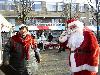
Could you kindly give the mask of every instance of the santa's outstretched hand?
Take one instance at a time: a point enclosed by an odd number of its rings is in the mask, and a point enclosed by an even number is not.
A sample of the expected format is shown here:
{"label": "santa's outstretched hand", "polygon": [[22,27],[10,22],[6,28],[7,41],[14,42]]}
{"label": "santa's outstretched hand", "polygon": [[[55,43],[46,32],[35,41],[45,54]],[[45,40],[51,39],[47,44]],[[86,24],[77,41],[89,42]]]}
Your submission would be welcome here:
{"label": "santa's outstretched hand", "polygon": [[66,41],[68,39],[69,35],[67,30],[65,31],[63,31],[59,38],[59,41],[62,43]]}

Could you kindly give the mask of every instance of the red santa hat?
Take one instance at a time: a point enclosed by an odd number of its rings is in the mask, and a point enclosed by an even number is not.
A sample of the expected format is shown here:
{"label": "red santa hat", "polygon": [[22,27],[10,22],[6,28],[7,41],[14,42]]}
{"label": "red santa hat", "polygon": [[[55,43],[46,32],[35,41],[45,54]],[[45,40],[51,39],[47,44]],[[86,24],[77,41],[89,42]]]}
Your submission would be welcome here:
{"label": "red santa hat", "polygon": [[67,24],[71,23],[78,20],[74,19],[76,18],[74,18],[66,20]]}
{"label": "red santa hat", "polygon": [[84,27],[83,23],[76,19],[74,18],[72,18],[65,21],[66,24],[67,22],[68,27],[72,28],[79,27],[83,28]]}

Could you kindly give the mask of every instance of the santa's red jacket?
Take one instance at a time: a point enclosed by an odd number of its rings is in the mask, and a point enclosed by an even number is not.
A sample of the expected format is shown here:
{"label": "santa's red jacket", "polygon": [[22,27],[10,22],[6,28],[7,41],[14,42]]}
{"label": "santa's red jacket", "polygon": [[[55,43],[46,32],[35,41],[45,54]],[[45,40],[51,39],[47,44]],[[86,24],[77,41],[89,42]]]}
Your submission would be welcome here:
{"label": "santa's red jacket", "polygon": [[99,46],[97,40],[95,36],[92,32],[88,30],[84,30],[83,34],[84,36],[84,40],[80,46],[81,47],[77,48],[73,51],[71,51],[70,58],[70,67],[72,68],[70,68],[72,72],[78,72],[84,70],[86,70],[94,72],[98,72],[99,58]]}

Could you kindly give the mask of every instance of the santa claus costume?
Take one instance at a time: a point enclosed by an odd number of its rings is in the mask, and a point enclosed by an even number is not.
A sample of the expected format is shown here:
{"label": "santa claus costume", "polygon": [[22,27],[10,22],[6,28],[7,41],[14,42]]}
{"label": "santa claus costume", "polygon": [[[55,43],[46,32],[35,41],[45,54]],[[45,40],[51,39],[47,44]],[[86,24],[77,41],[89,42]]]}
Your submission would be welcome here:
{"label": "santa claus costume", "polygon": [[70,63],[70,69],[72,73],[72,75],[97,75],[98,71],[99,59],[99,47],[98,42],[93,32],[90,30],[84,27],[83,23],[78,20],[74,19],[71,19],[66,21],[68,25],[67,27],[68,27],[65,33],[65,31],[64,31],[59,38],[60,43],[61,42],[66,42],[64,41],[68,40],[68,43],[66,43],[66,46],[70,48],[70,55],[69,59]]}

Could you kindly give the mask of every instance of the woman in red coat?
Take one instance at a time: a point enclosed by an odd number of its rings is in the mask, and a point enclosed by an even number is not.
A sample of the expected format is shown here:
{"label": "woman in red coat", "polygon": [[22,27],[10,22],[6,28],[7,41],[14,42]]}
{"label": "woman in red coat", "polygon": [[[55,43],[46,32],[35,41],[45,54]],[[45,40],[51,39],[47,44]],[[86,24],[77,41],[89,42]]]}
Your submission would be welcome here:
{"label": "woman in red coat", "polygon": [[60,42],[66,42],[64,41],[68,40],[68,43],[66,43],[66,46],[70,48],[70,69],[73,75],[97,75],[98,71],[99,59],[99,47],[98,42],[93,32],[88,29],[85,28],[82,22],[79,21],[75,19],[71,19],[66,21],[68,24],[68,28],[65,33],[64,31],[63,34],[62,33],[59,39]]}

